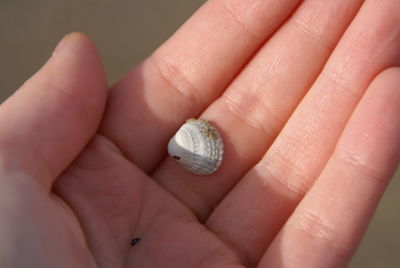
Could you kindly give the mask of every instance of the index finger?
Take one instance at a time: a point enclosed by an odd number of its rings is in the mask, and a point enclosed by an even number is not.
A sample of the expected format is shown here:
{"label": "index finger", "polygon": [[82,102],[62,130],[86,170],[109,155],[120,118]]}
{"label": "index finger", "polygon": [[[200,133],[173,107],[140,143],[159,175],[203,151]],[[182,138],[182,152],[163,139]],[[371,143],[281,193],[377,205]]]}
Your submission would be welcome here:
{"label": "index finger", "polygon": [[250,1],[232,0],[212,0],[205,3],[177,33],[146,60],[130,72],[113,87],[110,96],[107,112],[101,132],[119,146],[126,156],[138,166],[146,171],[150,171],[161,159],[165,152],[167,141],[176,129],[185,119],[198,116],[207,105],[217,98],[261,45],[275,30],[294,9],[300,0],[279,1],[273,0],[254,0]]}

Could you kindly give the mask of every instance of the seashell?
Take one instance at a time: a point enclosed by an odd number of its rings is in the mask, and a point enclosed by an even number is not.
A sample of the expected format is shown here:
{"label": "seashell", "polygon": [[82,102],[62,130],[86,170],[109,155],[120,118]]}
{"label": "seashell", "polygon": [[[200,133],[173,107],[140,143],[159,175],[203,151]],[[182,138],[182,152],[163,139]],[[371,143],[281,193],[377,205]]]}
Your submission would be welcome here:
{"label": "seashell", "polygon": [[188,119],[171,139],[168,144],[168,154],[172,157],[183,167],[194,174],[203,175],[208,175],[216,171],[221,164],[223,157],[223,142],[220,134],[214,126],[209,121],[200,119]]}

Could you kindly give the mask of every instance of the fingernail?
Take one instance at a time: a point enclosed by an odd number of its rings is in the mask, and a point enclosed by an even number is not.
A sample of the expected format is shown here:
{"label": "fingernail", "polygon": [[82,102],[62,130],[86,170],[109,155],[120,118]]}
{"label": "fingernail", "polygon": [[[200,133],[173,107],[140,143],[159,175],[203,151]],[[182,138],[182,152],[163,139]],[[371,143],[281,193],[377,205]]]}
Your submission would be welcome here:
{"label": "fingernail", "polygon": [[52,54],[53,56],[58,53],[58,52],[62,50],[62,48],[66,42],[70,34],[66,34],[59,42],[55,48]]}

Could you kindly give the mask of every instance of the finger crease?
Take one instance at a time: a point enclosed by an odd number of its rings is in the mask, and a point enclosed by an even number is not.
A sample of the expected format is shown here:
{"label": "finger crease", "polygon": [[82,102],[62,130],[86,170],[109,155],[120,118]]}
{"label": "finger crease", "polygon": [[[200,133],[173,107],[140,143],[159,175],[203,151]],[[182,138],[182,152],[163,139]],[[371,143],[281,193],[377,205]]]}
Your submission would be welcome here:
{"label": "finger crease", "polygon": [[269,120],[260,120],[251,115],[247,113],[241,112],[242,108],[241,109],[242,105],[227,94],[225,94],[221,99],[229,111],[231,112],[246,125],[251,127],[264,133],[265,136],[271,137],[275,137],[279,132],[276,127],[280,122],[279,118],[266,109],[265,109],[264,113],[268,115]]}
{"label": "finger crease", "polygon": [[311,243],[315,246],[321,245],[326,246],[330,249],[330,253],[337,257],[337,258],[346,260],[351,257],[351,248],[346,247],[345,245],[341,245],[339,241],[340,237],[337,232],[337,228],[325,220],[324,218],[313,212],[308,210],[301,210],[291,219],[291,223],[294,228],[298,231],[302,233],[311,239]]}
{"label": "finger crease", "polygon": [[[257,164],[256,168],[262,170],[263,174],[265,174],[265,180],[269,183],[275,185],[271,188],[280,189],[285,195],[290,196],[292,200],[297,200],[302,198],[308,190],[308,183],[309,179],[299,173],[294,173],[295,167],[290,162],[285,159],[281,159],[279,162],[282,166],[276,168],[272,168],[272,166],[266,163],[269,161],[261,161]],[[284,174],[279,170],[292,170],[292,174]]]}
{"label": "finger crease", "polygon": [[253,263],[247,255],[241,251],[239,246],[238,246],[230,239],[225,235],[223,233],[219,233],[212,230],[207,227],[212,232],[213,232],[215,236],[217,236],[220,241],[226,246],[232,250],[239,259],[243,265],[246,265],[246,267],[252,267],[248,265],[252,263]]}
{"label": "finger crease", "polygon": [[259,35],[249,28],[247,23],[245,23],[245,19],[241,16],[239,12],[236,11],[231,2],[231,0],[225,0],[221,3],[223,3],[220,7],[221,12],[225,15],[229,17],[234,24],[238,27],[239,27],[252,38],[258,40],[260,39],[260,35]]}
{"label": "finger crease", "polygon": [[153,54],[150,58],[159,73],[161,78],[176,92],[193,103],[193,106],[198,107],[204,107],[206,104],[206,102],[202,100],[197,94],[201,91],[195,87],[193,83],[189,80],[187,76],[183,74],[180,68],[169,62],[165,59],[163,59],[156,54]]}
{"label": "finger crease", "polygon": [[356,153],[350,152],[343,152],[339,153],[336,153],[336,157],[343,163],[347,166],[355,170],[355,172],[366,178],[379,184],[382,184],[387,185],[386,176],[383,176],[382,172],[380,172],[376,169],[371,167],[363,158],[362,156],[358,156]]}

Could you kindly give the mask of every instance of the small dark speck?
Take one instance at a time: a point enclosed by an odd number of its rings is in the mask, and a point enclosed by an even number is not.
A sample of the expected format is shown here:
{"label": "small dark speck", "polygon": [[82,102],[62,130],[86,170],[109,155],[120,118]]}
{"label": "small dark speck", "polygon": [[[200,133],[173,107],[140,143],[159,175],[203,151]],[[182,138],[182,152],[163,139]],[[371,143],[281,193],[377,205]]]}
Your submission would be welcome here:
{"label": "small dark speck", "polygon": [[178,160],[180,160],[180,157],[178,156],[174,156],[172,157]]}
{"label": "small dark speck", "polygon": [[139,238],[135,238],[131,240],[131,246],[135,246],[141,239]]}

